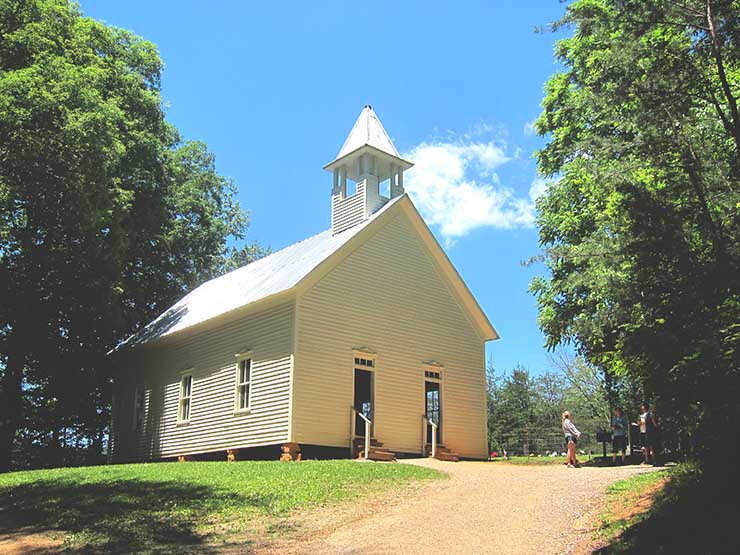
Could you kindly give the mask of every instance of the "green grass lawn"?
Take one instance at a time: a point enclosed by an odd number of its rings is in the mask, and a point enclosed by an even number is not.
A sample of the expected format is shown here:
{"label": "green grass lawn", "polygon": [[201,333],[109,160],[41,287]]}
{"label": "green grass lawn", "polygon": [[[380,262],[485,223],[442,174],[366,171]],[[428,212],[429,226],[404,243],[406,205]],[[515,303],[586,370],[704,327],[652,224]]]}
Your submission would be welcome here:
{"label": "green grass lawn", "polygon": [[353,461],[306,461],[294,463],[246,461],[233,463],[205,462],[137,464],[29,471],[0,474],[0,514],[9,515],[13,522],[0,524],[0,534],[25,526],[33,532],[57,532],[64,535],[64,547],[71,552],[171,552],[173,547],[200,546],[199,552],[215,542],[236,533],[254,541],[266,530],[280,530],[285,516],[295,509],[305,509],[406,486],[413,483],[447,477],[440,472],[410,465],[364,463]]}
{"label": "green grass lawn", "polygon": [[600,516],[600,523],[598,531],[599,539],[612,543],[626,530],[635,525],[648,515],[652,504],[653,494],[666,481],[668,470],[635,475],[629,478],[616,482],[607,488],[607,497],[604,511]]}

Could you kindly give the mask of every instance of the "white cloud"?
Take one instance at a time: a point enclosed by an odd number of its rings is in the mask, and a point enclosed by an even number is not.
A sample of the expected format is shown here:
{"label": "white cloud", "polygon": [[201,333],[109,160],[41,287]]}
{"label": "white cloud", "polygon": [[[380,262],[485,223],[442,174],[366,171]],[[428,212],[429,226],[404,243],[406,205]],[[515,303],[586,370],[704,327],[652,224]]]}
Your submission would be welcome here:
{"label": "white cloud", "polygon": [[[483,122],[479,122],[472,127],[471,130],[465,133],[464,137],[469,140],[473,138],[482,136],[489,135],[497,130],[493,125]],[[450,134],[454,136],[454,132]]]}
{"label": "white cloud", "polygon": [[526,136],[531,136],[535,134],[536,130],[535,131],[535,126],[536,118],[524,124],[523,133]]}
{"label": "white cloud", "polygon": [[444,241],[449,247],[457,239],[478,228],[485,227],[508,229],[534,226],[535,210],[531,190],[529,197],[518,198],[510,188],[502,186],[496,169],[516,157],[507,154],[505,145],[495,141],[482,142],[466,139],[461,141],[422,143],[403,155],[416,165],[406,173],[404,185],[427,222],[431,225],[438,227]]}
{"label": "white cloud", "polygon": [[538,197],[539,197],[546,192],[548,183],[545,179],[538,177],[532,183],[529,192],[529,197],[532,202],[536,201]]}

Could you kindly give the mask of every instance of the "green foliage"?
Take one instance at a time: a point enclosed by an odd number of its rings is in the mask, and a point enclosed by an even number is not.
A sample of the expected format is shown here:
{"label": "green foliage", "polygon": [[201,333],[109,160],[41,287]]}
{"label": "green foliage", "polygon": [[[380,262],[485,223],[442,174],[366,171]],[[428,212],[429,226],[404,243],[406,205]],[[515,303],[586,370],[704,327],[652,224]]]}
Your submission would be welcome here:
{"label": "green foliage", "polygon": [[234,183],[216,173],[213,156],[202,143],[182,143],[176,130],[166,122],[159,87],[162,64],[155,46],[127,31],[111,27],[82,16],[77,6],[67,0],[0,0],[0,470],[7,468],[12,443],[25,450],[48,444],[47,460],[59,464],[64,445],[86,446],[99,456],[108,420],[109,380],[102,358],[121,338],[141,327],[201,280],[230,268],[233,256],[243,262],[262,253],[255,245],[241,249],[230,242],[243,240],[249,219],[236,200]]}
{"label": "green foliage", "polygon": [[0,504],[14,515],[14,525],[38,532],[60,530],[67,535],[65,545],[70,549],[111,553],[173,552],[185,545],[197,545],[208,541],[209,532],[217,532],[221,542],[229,533],[246,532],[252,541],[266,517],[271,524],[295,509],[307,509],[404,486],[412,482],[444,478],[443,473],[412,465],[365,464],[352,461],[305,461],[295,464],[275,462],[202,462],[139,464],[17,472],[0,475]]}
{"label": "green foliage", "polygon": [[531,287],[539,303],[539,321],[550,348],[573,341],[581,355],[612,379],[632,381],[657,404],[665,426],[674,433],[696,433],[707,444],[737,450],[736,432],[740,417],[740,337],[737,326],[740,316],[740,124],[737,103],[740,92],[740,3],[735,0],[674,2],[637,0],[577,0],[568,6],[565,17],[556,27],[572,26],[573,36],[559,41],[555,52],[564,69],[549,80],[536,130],[550,140],[538,154],[539,172],[556,180],[538,201],[540,238],[550,276],[533,280]]}

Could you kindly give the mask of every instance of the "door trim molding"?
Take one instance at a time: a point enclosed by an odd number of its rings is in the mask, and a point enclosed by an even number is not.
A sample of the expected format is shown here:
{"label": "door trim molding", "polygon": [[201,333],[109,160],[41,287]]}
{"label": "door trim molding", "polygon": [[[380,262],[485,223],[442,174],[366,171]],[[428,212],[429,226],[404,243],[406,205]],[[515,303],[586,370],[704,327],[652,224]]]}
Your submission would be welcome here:
{"label": "door trim molding", "polygon": [[[426,384],[427,382],[437,384],[439,393],[439,409],[438,438],[437,445],[441,444],[444,445],[444,441],[446,427],[445,422],[445,415],[444,415],[446,403],[444,399],[444,389],[442,386],[442,379],[428,378],[424,375],[423,382],[424,383],[423,390],[423,407],[424,411],[423,414],[428,418],[427,407],[427,397]],[[424,438],[426,443],[428,431],[427,429]]]}

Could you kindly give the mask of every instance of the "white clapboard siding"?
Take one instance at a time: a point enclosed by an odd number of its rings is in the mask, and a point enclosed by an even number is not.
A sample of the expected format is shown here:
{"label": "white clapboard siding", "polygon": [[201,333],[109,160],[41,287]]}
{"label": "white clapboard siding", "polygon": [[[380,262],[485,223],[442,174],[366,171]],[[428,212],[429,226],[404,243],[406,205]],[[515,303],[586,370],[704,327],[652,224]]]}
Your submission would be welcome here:
{"label": "white clapboard siding", "polygon": [[432,360],[442,365],[442,423],[444,444],[464,456],[482,458],[486,456],[485,343],[451,291],[442,273],[405,213],[400,211],[396,216],[310,289],[299,296],[297,303],[297,338],[294,374],[293,440],[302,443],[347,447],[350,440],[350,407],[353,401],[353,347],[376,352],[375,385],[375,437],[393,451],[417,453],[422,449],[422,415],[425,409],[424,365]]}
{"label": "white clapboard siding", "polygon": [[390,199],[379,194],[377,179],[373,181],[363,180],[356,184],[356,193],[343,199],[338,195],[332,196],[332,231],[336,234],[362,222],[386,204]]}
{"label": "white clapboard siding", "polygon": [[[280,443],[288,440],[289,426],[294,303],[293,301],[256,314],[236,316],[201,329],[195,329],[134,352],[127,360],[115,387],[114,460],[143,460],[228,449]],[[236,353],[252,352],[251,394],[250,411],[245,414],[235,414]],[[190,423],[177,424],[180,382],[183,371],[192,372],[193,380]],[[134,392],[137,384],[146,388],[146,411],[144,429],[136,434],[133,429]]]}
{"label": "white clapboard siding", "polygon": [[367,196],[367,210],[368,214],[374,213],[383,206],[389,201],[388,197],[383,196],[377,193]]}
{"label": "white clapboard siding", "polygon": [[332,197],[332,229],[334,233],[338,233],[360,223],[366,219],[365,181],[357,183],[357,193],[345,198],[341,198],[338,194]]}

